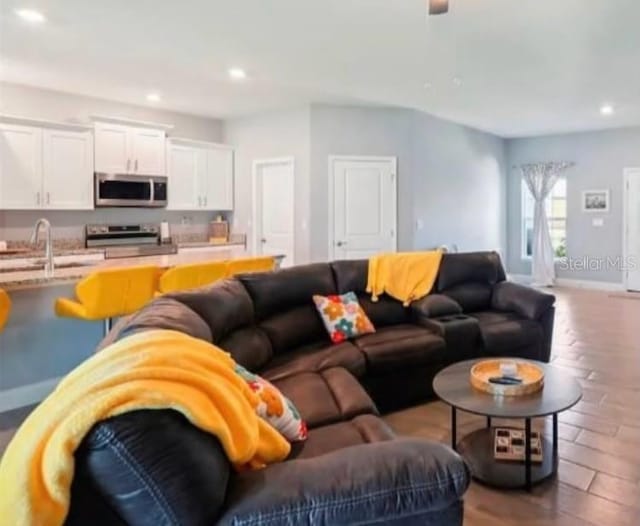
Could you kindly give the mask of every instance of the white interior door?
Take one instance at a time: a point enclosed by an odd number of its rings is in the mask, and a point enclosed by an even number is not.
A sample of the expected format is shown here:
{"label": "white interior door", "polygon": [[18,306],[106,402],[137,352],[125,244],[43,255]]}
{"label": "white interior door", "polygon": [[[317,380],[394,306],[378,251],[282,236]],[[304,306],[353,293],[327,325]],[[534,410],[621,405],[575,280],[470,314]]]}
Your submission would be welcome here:
{"label": "white interior door", "polygon": [[284,255],[283,267],[294,265],[294,252],[295,248],[294,231],[294,158],[278,159],[255,161],[253,166],[254,176],[254,247],[257,255]]}
{"label": "white interior door", "polygon": [[626,171],[625,192],[625,207],[626,211],[625,226],[625,252],[627,257],[625,262],[626,274],[626,286],[627,290],[636,291],[640,291],[640,168],[636,169],[630,169]]}
{"label": "white interior door", "polygon": [[396,158],[383,158],[331,157],[329,162],[330,192],[329,214],[330,212],[329,253],[331,259],[365,259],[379,252],[392,252],[397,250],[396,237]]}

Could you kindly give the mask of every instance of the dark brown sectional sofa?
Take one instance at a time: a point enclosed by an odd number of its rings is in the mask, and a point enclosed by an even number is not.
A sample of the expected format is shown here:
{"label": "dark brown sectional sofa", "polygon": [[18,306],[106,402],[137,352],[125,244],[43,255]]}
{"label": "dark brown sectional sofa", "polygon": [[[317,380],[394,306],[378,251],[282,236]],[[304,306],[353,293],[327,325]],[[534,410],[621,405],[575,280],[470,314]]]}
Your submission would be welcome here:
{"label": "dark brown sectional sofa", "polygon": [[[366,293],[367,261],[342,261],[301,266],[269,273],[244,275],[195,291],[161,297],[134,315],[119,323],[102,345],[140,331],[158,328],[177,330],[211,342],[231,353],[240,364],[272,381],[296,405],[311,429],[308,441],[295,445],[288,461],[257,472],[233,473],[216,439],[196,429],[174,411],[140,411],[112,418],[95,426],[78,451],[69,524],[216,524],[462,524],[462,496],[470,480],[464,461],[446,446],[423,440],[397,437],[378,415],[383,411],[428,399],[432,394],[432,377],[447,364],[473,357],[507,355],[549,361],[554,313],[554,297],[507,281],[498,255],[493,252],[444,255],[434,292],[405,309],[399,301],[383,296],[375,304]],[[377,332],[332,346],[311,299],[313,294],[339,294],[354,290]]]}

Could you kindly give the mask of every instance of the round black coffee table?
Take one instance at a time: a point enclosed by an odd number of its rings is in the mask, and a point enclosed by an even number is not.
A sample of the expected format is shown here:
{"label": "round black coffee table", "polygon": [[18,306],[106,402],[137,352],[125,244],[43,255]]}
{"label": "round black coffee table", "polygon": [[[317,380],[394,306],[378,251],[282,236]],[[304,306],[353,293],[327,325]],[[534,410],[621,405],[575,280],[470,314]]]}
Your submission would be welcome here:
{"label": "round black coffee table", "polygon": [[[438,397],[451,407],[451,446],[465,458],[475,479],[491,486],[503,488],[522,488],[531,489],[532,485],[547,479],[556,473],[558,461],[558,413],[570,408],[582,398],[581,385],[569,374],[550,365],[532,360],[527,360],[544,369],[544,386],[539,392],[523,396],[496,396],[477,390],[471,385],[469,376],[471,367],[480,360],[469,360],[449,366],[436,375],[433,382],[433,388]],[[522,462],[496,460],[493,453],[494,433],[491,423],[492,417],[507,419],[525,419],[525,451],[524,472]],[[542,436],[542,463],[532,463],[530,436],[532,418],[549,416],[553,417],[553,430],[552,443]],[[457,442],[456,410],[461,410],[487,417],[487,426],[469,434]],[[519,360],[516,358],[505,358],[505,360]]]}

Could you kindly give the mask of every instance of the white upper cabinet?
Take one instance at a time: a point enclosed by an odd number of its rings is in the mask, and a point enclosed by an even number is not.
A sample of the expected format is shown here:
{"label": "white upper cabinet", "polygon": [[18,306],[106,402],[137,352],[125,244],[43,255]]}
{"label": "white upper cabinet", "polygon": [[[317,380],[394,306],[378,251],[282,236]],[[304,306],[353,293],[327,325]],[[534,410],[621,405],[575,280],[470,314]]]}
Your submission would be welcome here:
{"label": "white upper cabinet", "polygon": [[166,171],[165,153],[166,149],[166,139],[165,130],[135,127],[116,123],[95,122],[95,172],[140,175],[165,175]]}
{"label": "white upper cabinet", "polygon": [[234,165],[233,150],[229,148],[216,147],[207,150],[207,171],[205,201],[206,208],[217,211],[222,211],[233,210],[233,173]]}
{"label": "white upper cabinet", "polygon": [[129,173],[131,166],[130,152],[129,141],[130,143],[129,127],[123,125],[106,123],[96,123],[94,131],[95,155],[95,172],[104,173]]}
{"label": "white upper cabinet", "polygon": [[78,131],[64,129],[46,128],[0,123],[0,209],[93,209],[93,143],[91,131]]}
{"label": "white upper cabinet", "polygon": [[131,144],[131,151],[132,173],[144,175],[166,175],[166,170],[165,156],[166,148],[166,139],[164,130],[160,130],[141,128],[134,128],[130,130]]}
{"label": "white upper cabinet", "polygon": [[177,144],[170,144],[168,156],[168,174],[169,178],[168,201],[168,208],[175,210],[196,210],[202,208],[203,200],[202,201],[203,191],[202,185],[206,174],[206,150]]}
{"label": "white upper cabinet", "polygon": [[0,123],[0,209],[27,209],[40,208],[42,201],[42,129],[35,127]]}
{"label": "white upper cabinet", "polygon": [[225,211],[233,209],[233,150],[229,147],[217,144],[183,140],[170,141],[168,149],[169,183],[169,199],[168,208],[175,210],[198,210]]}
{"label": "white upper cabinet", "polygon": [[90,132],[76,132],[60,130],[50,130],[44,129],[43,134],[43,204],[45,208],[77,210],[94,208],[93,193],[93,138]]}

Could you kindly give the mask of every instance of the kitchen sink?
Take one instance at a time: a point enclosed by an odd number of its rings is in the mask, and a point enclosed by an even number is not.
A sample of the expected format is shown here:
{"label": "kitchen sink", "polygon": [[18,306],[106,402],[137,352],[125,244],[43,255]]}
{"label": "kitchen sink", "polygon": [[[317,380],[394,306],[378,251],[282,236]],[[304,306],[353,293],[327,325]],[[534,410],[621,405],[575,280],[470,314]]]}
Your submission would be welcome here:
{"label": "kitchen sink", "polygon": [[[0,273],[39,271],[44,270],[46,260],[43,258],[21,258],[17,259],[0,260]],[[54,264],[55,270],[62,269],[76,268],[93,266],[102,261],[103,261],[103,254],[88,257],[86,256],[61,256],[54,258]]]}

